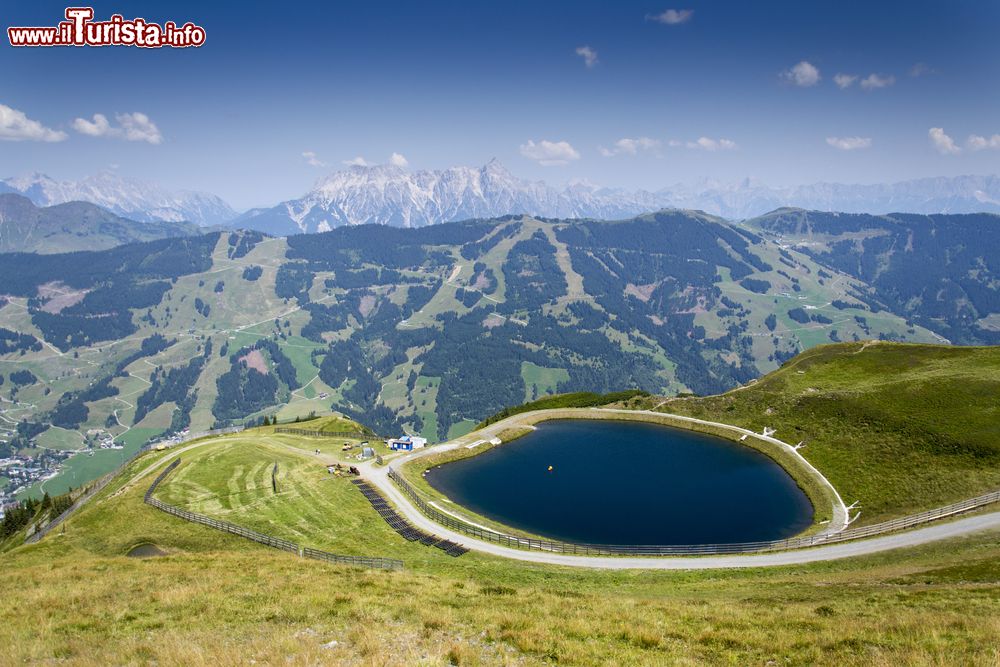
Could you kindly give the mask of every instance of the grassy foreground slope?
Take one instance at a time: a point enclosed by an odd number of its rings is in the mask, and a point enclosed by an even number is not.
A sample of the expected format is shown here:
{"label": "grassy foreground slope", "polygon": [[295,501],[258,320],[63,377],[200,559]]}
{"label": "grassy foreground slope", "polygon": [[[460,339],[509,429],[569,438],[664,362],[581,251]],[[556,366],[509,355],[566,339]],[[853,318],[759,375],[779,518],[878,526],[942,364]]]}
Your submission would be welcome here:
{"label": "grassy foreground slope", "polygon": [[661,411],[726,422],[760,431],[766,426],[778,429],[775,436],[793,444],[805,440],[803,455],[831,481],[848,504],[859,500],[863,524],[939,506],[1000,488],[1000,347],[963,347],[867,342],[823,346],[807,351],[752,385],[714,397],[671,399],[657,408]]}
{"label": "grassy foreground slope", "polygon": [[[839,665],[996,664],[1000,617],[1000,535],[996,532],[852,560],[750,571],[659,572],[575,570],[504,560],[474,553],[452,560],[434,549],[407,542],[390,530],[347,480],[329,475],[319,461],[323,456],[346,457],[341,442],[278,434],[267,428],[147,454],[67,523],[38,544],[0,555],[0,643],[6,663],[62,661],[71,664],[357,664],[361,665],[468,664],[834,664]],[[177,519],[141,503],[158,467],[179,456],[183,462],[157,493],[165,501],[332,551],[403,558],[407,568],[400,572],[370,572],[305,560]],[[798,381],[820,380],[819,368],[839,368],[813,396],[874,392],[872,370],[890,362],[867,357],[869,352],[907,348],[856,346],[857,356],[827,349],[803,356],[757,387],[718,398],[683,402],[703,411],[707,402],[760,392],[776,409],[791,411]],[[169,555],[144,561],[123,557],[134,545],[153,542]],[[976,366],[988,377],[987,351],[975,362],[941,358],[937,373]],[[751,418],[748,406],[710,415],[725,422]],[[893,414],[893,397],[907,399],[896,390],[876,393],[887,416]],[[279,462],[278,494],[270,490],[270,469]],[[870,437],[891,444],[889,425]],[[926,458],[946,474],[945,458]],[[926,365],[895,364],[933,375]],[[852,372],[851,358],[869,369]],[[785,382],[783,403],[775,383]],[[830,424],[849,424],[846,414]],[[969,424],[962,441],[978,428]]]}
{"label": "grassy foreground slope", "polygon": [[[145,457],[59,532],[37,545],[0,556],[0,583],[6,602],[0,610],[0,636],[9,663],[58,660],[73,664],[320,664],[402,665],[425,664],[722,664],[993,664],[1000,621],[995,613],[1000,595],[1000,535],[991,534],[850,561],[758,571],[682,572],[595,572],[546,567],[471,554],[452,560],[434,549],[408,543],[390,530],[343,480],[319,482],[311,488],[337,508],[292,494],[282,517],[296,530],[295,518],[320,509],[327,517],[312,538],[335,550],[349,548],[352,532],[365,531],[364,548],[404,558],[408,569],[399,573],[369,572],[308,561],[176,519],[142,504],[141,496],[153,474],[128,482],[164,453]],[[274,460],[275,451],[263,446],[256,457],[221,438],[205,450],[206,466],[214,452],[254,466]],[[141,561],[122,557],[133,545],[152,541],[171,555]],[[208,489],[228,496],[232,470]],[[232,489],[237,496],[249,488],[245,483]],[[191,449],[185,460],[200,460]]]}

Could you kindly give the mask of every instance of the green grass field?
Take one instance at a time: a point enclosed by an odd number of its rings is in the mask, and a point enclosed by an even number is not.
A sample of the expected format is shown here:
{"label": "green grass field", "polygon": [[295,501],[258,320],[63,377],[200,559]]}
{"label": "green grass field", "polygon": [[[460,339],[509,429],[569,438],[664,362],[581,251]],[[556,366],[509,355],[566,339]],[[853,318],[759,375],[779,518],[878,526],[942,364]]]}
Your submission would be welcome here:
{"label": "green grass field", "polygon": [[448,430],[447,439],[453,439],[464,435],[472,431],[476,426],[476,422],[470,419],[466,419],[459,422],[452,424]]}
{"label": "green grass field", "polygon": [[[654,664],[689,663],[886,665],[909,664],[993,664],[1000,623],[995,612],[1000,586],[1000,536],[992,534],[850,561],[753,571],[685,572],[603,572],[540,566],[471,554],[453,560],[437,550],[406,542],[388,528],[347,480],[332,478],[307,455],[292,454],[265,433],[220,439],[180,455],[184,462],[162,486],[162,499],[334,551],[403,557],[407,569],[397,573],[367,572],[300,559],[163,514],[140,502],[153,473],[129,482],[156,459],[172,460],[174,452],[148,454],[65,526],[41,543],[0,556],[0,581],[9,602],[0,610],[0,637],[12,662],[62,660],[80,664],[155,662],[163,664],[231,664],[251,657],[259,663],[355,662],[359,664]],[[134,545],[152,542],[170,554],[164,558],[137,560],[123,557]],[[279,462],[279,494],[270,490],[270,465]],[[336,650],[321,647],[335,639]]]}
{"label": "green grass field", "polygon": [[125,447],[121,450],[96,449],[81,452],[73,455],[67,459],[59,473],[51,479],[38,483],[19,492],[18,497],[23,498],[29,495],[39,496],[46,492],[53,496],[67,492],[71,488],[76,489],[114,470],[151,438],[160,433],[161,429],[151,428],[134,428],[115,439]]}
{"label": "green grass field", "polygon": [[438,430],[436,407],[437,394],[441,379],[437,377],[420,376],[415,386],[414,402],[416,411],[423,421],[424,426],[423,433],[432,443],[438,441],[441,436]]}
{"label": "green grass field", "polygon": [[[340,553],[377,555],[392,557],[412,556],[405,541],[389,528],[373,511],[369,503],[345,477],[329,474],[326,464],[334,459],[350,465],[350,456],[340,453],[341,439],[323,446],[315,439],[268,435],[232,438],[184,461],[164,484],[157,496],[166,502],[312,547]],[[423,549],[427,559],[449,559],[438,550]],[[275,462],[278,466],[277,482],[278,492],[273,492],[271,476]],[[313,444],[322,450],[320,456],[315,455]]]}
{"label": "green grass field", "polygon": [[160,433],[160,429],[150,428],[133,428],[119,436],[116,440],[127,448],[133,451],[147,442],[147,441]]}
{"label": "green grass field", "polygon": [[661,406],[660,411],[721,421],[761,431],[766,425],[778,429],[775,436],[793,444],[803,440],[807,446],[800,452],[827,476],[848,504],[858,500],[862,511],[860,523],[869,523],[946,504],[1000,488],[1000,348],[947,347],[880,343],[855,343],[825,346],[808,351],[751,386],[714,397],[674,399]]}
{"label": "green grass field", "polygon": [[[0,613],[0,637],[9,663],[220,665],[239,664],[480,665],[660,665],[665,664],[996,665],[1000,632],[1000,531],[854,559],[757,570],[679,571],[601,571],[540,565],[471,553],[456,559],[396,535],[349,482],[326,472],[326,461],[349,461],[338,440],[288,436],[263,428],[144,455],[61,528],[38,543],[0,554],[0,587],[6,594]],[[842,463],[855,455],[867,465],[853,488],[873,494],[862,507],[882,506],[882,513],[904,512],[908,503],[898,502],[908,490],[933,496],[932,478],[940,479],[939,499],[995,482],[997,351],[980,349],[858,345],[822,348],[799,358],[751,388],[714,398],[676,401],[663,407],[731,422],[778,424],[781,438],[809,427],[809,456],[831,479],[854,468]],[[142,496],[160,466],[178,457],[183,461],[156,492],[162,500],[333,552],[402,558],[402,572],[373,572],[307,560],[172,517],[143,504]],[[134,545],[157,544],[168,556],[141,560],[124,557]],[[837,434],[852,423],[859,433],[827,442],[820,425]],[[277,494],[269,484],[274,463],[279,465]]]}
{"label": "green grass field", "polygon": [[556,393],[559,382],[569,381],[569,373],[566,369],[558,368],[545,368],[526,361],[522,362],[521,373],[526,389],[525,400],[529,401],[548,394]]}
{"label": "green grass field", "polygon": [[74,451],[82,448],[84,443],[83,435],[76,431],[71,431],[57,427],[52,427],[39,436],[37,440],[38,446],[45,449],[64,450],[70,450]]}

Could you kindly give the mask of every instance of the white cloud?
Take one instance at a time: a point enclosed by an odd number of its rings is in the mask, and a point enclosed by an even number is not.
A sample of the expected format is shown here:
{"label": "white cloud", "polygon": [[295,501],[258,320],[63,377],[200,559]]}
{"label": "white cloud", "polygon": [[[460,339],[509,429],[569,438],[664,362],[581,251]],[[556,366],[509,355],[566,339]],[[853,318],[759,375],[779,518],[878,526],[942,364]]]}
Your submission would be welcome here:
{"label": "white cloud", "polygon": [[935,73],[935,70],[922,62],[918,62],[911,67],[908,73],[910,77],[917,78],[929,74]]}
{"label": "white cloud", "polygon": [[565,141],[554,142],[543,140],[536,142],[530,140],[526,143],[519,146],[521,155],[535,161],[544,166],[559,166],[564,165],[571,161],[580,159],[580,153],[569,143]]}
{"label": "white cloud", "polygon": [[599,147],[600,154],[605,157],[611,157],[617,155],[635,155],[641,151],[654,150],[660,147],[661,141],[646,137],[639,137],[637,138],[623,138],[615,142],[614,146],[610,149],[603,147]]}
{"label": "white cloud", "polygon": [[7,106],[0,104],[0,140],[11,141],[21,141],[26,140],[31,141],[58,142],[66,139],[66,133],[45,127],[39,122],[29,118],[22,112]]}
{"label": "white cloud", "polygon": [[78,133],[84,134],[90,136],[102,136],[108,133],[110,129],[110,124],[106,117],[102,114],[94,114],[92,122],[82,118],[77,118],[73,121],[72,126]]}
{"label": "white cloud", "polygon": [[865,137],[856,136],[852,137],[827,137],[825,142],[829,145],[840,150],[849,151],[869,148],[872,144],[872,139]]}
{"label": "white cloud", "polygon": [[710,151],[731,150],[738,148],[736,142],[725,138],[715,139],[703,136],[695,141],[687,142],[686,147],[693,149],[698,149]]}
{"label": "white cloud", "polygon": [[976,135],[970,135],[967,140],[966,143],[969,149],[975,151],[990,149],[1000,149],[1000,134],[994,134],[993,136],[987,137]]}
{"label": "white cloud", "polygon": [[690,20],[693,16],[695,10],[689,9],[668,9],[659,14],[646,14],[646,20],[658,22],[667,25],[675,25],[684,23]]}
{"label": "white cloud", "polygon": [[118,126],[113,126],[104,114],[94,114],[92,121],[76,117],[71,126],[79,133],[94,137],[110,137],[119,138],[129,141],[143,141],[154,145],[162,143],[163,137],[155,123],[146,114],[139,112],[119,114],[115,116]]}
{"label": "white cloud", "polygon": [[781,73],[781,78],[797,86],[806,87],[814,86],[820,81],[821,77],[819,69],[807,61],[801,61],[793,67]]}
{"label": "white cloud", "polygon": [[587,45],[576,48],[575,52],[578,56],[582,57],[587,68],[593,68],[599,61],[597,51]]}
{"label": "white cloud", "polygon": [[129,141],[144,141],[153,144],[158,144],[162,142],[162,135],[157,127],[148,116],[142,113],[137,112],[129,114],[120,114],[116,115],[116,119],[119,123],[124,133],[124,138]]}
{"label": "white cloud", "polygon": [[860,81],[860,87],[866,90],[872,90],[884,88],[893,85],[895,82],[895,77],[890,75],[882,75],[873,73]]}
{"label": "white cloud", "polygon": [[853,75],[842,73],[837,73],[833,78],[836,85],[842,90],[850,87],[857,81],[858,77],[857,75]]}
{"label": "white cloud", "polygon": [[326,163],[320,160],[315,152],[311,151],[306,151],[301,154],[302,156],[310,166],[317,167],[327,167]]}
{"label": "white cloud", "polygon": [[406,158],[402,155],[398,153],[393,152],[389,160],[389,164],[400,168],[404,168],[408,166],[408,162]]}
{"label": "white cloud", "polygon": [[369,166],[370,164],[363,156],[358,156],[354,158],[349,160],[344,160],[342,164],[349,166]]}
{"label": "white cloud", "polygon": [[943,128],[929,128],[928,135],[934,147],[942,154],[958,154],[961,150],[955,143],[951,137],[944,132]]}

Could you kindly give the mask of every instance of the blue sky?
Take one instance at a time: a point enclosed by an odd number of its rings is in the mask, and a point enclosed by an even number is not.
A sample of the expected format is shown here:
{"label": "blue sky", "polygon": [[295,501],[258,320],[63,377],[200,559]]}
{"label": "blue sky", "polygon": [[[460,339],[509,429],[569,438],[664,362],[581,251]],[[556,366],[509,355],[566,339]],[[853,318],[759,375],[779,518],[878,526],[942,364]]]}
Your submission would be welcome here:
{"label": "blue sky", "polygon": [[[885,182],[917,177],[1000,172],[1000,12],[995,2],[534,2],[276,3],[132,2],[95,2],[98,20],[116,13],[155,21],[195,22],[207,29],[207,43],[199,49],[74,48],[16,49],[0,44],[0,122],[0,176],[39,170],[58,178],[77,178],[105,168],[172,187],[213,191],[239,208],[268,204],[304,193],[315,179],[357,157],[378,164],[398,153],[412,169],[482,164],[494,156],[519,176],[560,184],[579,179],[616,187],[656,189],[673,183],[754,178],[776,186],[820,181]],[[66,5],[15,1],[4,3],[3,25],[56,25]]]}

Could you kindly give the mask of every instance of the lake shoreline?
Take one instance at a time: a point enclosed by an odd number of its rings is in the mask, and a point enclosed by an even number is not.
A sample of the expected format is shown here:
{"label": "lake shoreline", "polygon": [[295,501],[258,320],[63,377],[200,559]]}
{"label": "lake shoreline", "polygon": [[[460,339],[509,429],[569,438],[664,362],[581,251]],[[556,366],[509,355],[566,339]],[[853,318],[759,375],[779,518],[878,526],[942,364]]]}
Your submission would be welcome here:
{"label": "lake shoreline", "polygon": [[[485,516],[455,502],[429,485],[423,474],[429,469],[446,463],[479,456],[530,433],[527,427],[544,422],[585,419],[651,423],[720,437],[724,440],[761,452],[785,471],[806,496],[813,509],[813,522],[797,535],[804,536],[824,532],[836,532],[842,520],[833,510],[842,502],[829,482],[785,443],[724,424],[693,422],[683,417],[646,411],[599,408],[545,410],[521,413],[443,445],[441,451],[428,450],[415,457],[406,457],[398,469],[423,495],[471,522],[483,524],[502,532],[535,538],[542,536],[525,532]],[[490,444],[488,440],[494,434],[504,434],[508,438],[500,445]],[[468,445],[485,440],[471,449]]]}

